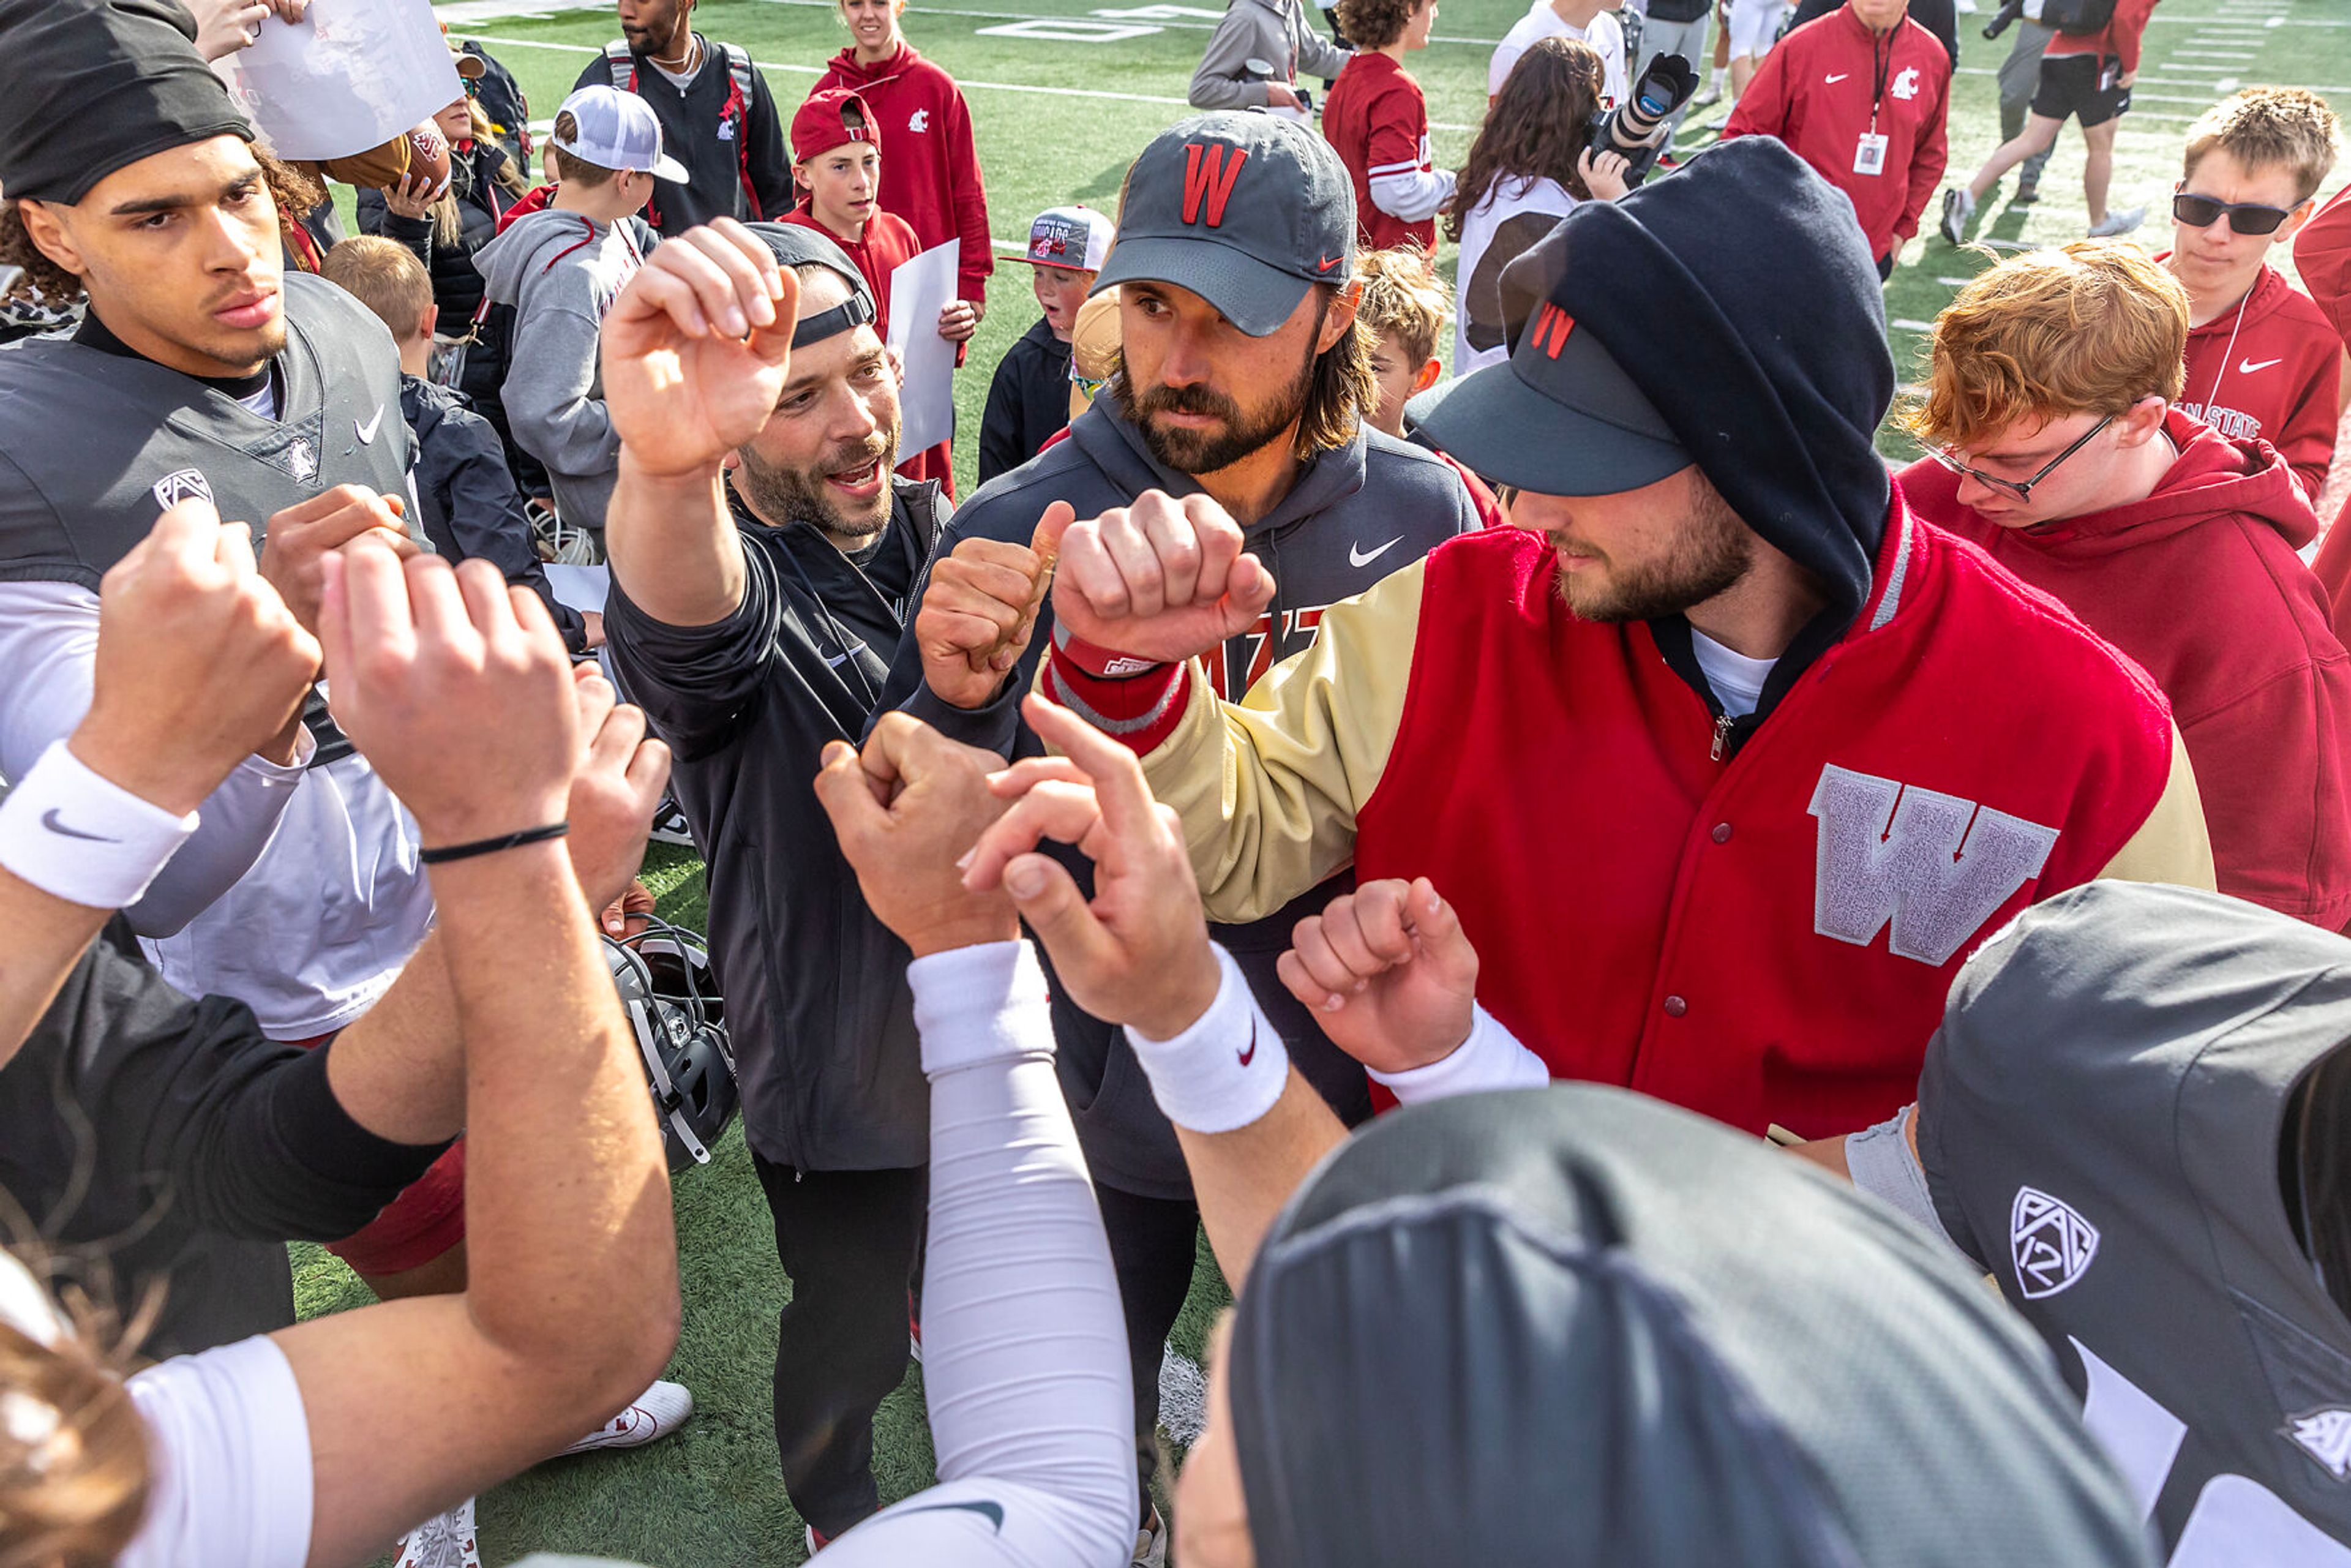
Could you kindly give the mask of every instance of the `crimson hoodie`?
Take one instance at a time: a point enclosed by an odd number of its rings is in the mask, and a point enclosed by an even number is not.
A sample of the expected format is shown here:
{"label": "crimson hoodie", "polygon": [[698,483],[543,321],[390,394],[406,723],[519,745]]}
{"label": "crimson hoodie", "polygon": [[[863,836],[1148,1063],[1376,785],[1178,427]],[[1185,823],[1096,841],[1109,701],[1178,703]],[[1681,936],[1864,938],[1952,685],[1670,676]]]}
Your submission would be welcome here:
{"label": "crimson hoodie", "polygon": [[2322,492],[2332,460],[2340,411],[2339,373],[2343,345],[2327,316],[2273,267],[2265,267],[2255,286],[2240,304],[2191,330],[2187,342],[2185,388],[2177,406],[2233,441],[2265,440],[2279,450],[2314,504]]}
{"label": "crimson hoodie", "polygon": [[[2304,288],[2344,344],[2351,347],[2351,186],[2346,186],[2313,217],[2294,240],[2294,259]],[[2351,529],[2344,526],[2351,517],[2351,502],[2326,536],[2313,569],[2335,603],[2337,637],[2351,637]]]}
{"label": "crimson hoodie", "polygon": [[[1834,11],[1796,29],[1772,49],[1734,110],[1723,133],[1725,140],[1747,134],[1774,135],[1852,202],[1874,257],[1884,258],[1917,232],[1919,218],[1948,167],[1946,121],[1952,62],[1933,35],[1907,17],[1882,39],[1843,5]],[[1880,174],[1855,172],[1861,141],[1873,128],[1889,140]]]}
{"label": "crimson hoodie", "polygon": [[2000,528],[1957,500],[1958,476],[1929,458],[1911,465],[1897,481],[1917,514],[1977,544],[2027,583],[2051,594],[2147,671],[2168,696],[2199,788],[2221,891],[2335,931],[2351,922],[2351,655],[2334,633],[2324,592],[2294,552],[2315,534],[2316,517],[2284,459],[2262,443],[2229,441],[2176,408],[2165,428],[2181,454],[2150,497],[2105,511],[2024,528]]}
{"label": "crimson hoodie", "polygon": [[812,87],[811,93],[841,87],[859,93],[882,127],[884,149],[878,197],[880,206],[905,219],[925,250],[960,237],[958,296],[985,306],[986,281],[995,267],[983,176],[977,158],[968,108],[952,77],[904,43],[891,57],[868,67],[856,63],[853,48],[841,51]]}
{"label": "crimson hoodie", "polygon": [[2059,32],[2053,34],[2043,57],[2051,58],[2076,56],[2113,57],[2119,61],[2120,74],[2130,75],[2138,68],[2144,35],[2158,0],[2119,0],[2106,27],[2098,33],[2080,36]]}

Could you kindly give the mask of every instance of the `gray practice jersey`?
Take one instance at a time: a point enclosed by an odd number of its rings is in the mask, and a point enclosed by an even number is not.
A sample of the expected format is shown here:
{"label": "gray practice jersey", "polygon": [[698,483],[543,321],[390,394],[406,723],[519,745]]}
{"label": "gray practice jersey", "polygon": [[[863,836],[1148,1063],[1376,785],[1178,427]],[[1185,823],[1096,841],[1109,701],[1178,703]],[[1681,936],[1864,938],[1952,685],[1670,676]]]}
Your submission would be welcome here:
{"label": "gray practice jersey", "polygon": [[400,409],[397,353],[382,323],[341,289],[314,276],[289,272],[283,279],[287,346],[275,360],[279,418],[268,419],[212,386],[148,361],[114,354],[67,339],[35,340],[0,352],[0,580],[71,582],[95,591],[104,571],[142,538],[164,507],[193,496],[210,498],[224,520],[250,522],[258,546],[268,516],[347,481],[407,498],[411,438]]}
{"label": "gray practice jersey", "polygon": [[1919,1083],[1919,1151],[1937,1218],[2043,1336],[2162,1535],[2174,1568],[2351,1568],[2351,1323],[2302,1247],[2298,1215],[2339,1231],[2344,1212],[2332,1190],[2351,1177],[2307,1183],[2289,1113],[2301,1085],[2312,1083],[2308,1122],[2332,1149],[2334,1073],[2319,1067],[2351,1038],[2351,941],[2238,900],[2178,888],[2096,881],[2029,909],[1962,969]]}

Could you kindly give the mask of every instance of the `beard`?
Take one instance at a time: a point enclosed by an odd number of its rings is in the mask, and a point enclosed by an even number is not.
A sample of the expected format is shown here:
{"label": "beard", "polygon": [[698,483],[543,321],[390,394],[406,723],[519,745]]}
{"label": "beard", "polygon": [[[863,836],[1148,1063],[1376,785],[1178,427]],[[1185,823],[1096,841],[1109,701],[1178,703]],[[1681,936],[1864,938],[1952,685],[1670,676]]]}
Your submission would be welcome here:
{"label": "beard", "polygon": [[[1130,385],[1123,361],[1104,390],[1121,413],[1138,428],[1151,455],[1168,469],[1190,476],[1216,473],[1250,456],[1284,435],[1302,418],[1311,398],[1318,357],[1311,349],[1321,334],[1321,317],[1309,339],[1310,351],[1290,383],[1256,409],[1245,411],[1230,397],[1203,384],[1176,387],[1157,384],[1138,394]],[[1223,422],[1221,431],[1163,428],[1153,416],[1163,413],[1207,414]]]}
{"label": "beard", "polygon": [[1663,558],[1633,567],[1621,567],[1598,555],[1604,567],[1600,572],[1559,572],[1554,582],[1563,603],[1581,620],[1609,622],[1654,620],[1683,612],[1728,591],[1744,579],[1753,565],[1754,536],[1711,484],[1697,475],[1688,507],[1674,531],[1675,545]]}
{"label": "beard", "polygon": [[[890,519],[894,499],[888,477],[895,464],[899,430],[894,422],[873,432],[862,443],[833,446],[806,470],[770,465],[749,444],[738,449],[739,465],[731,479],[755,514],[776,526],[805,521],[816,527],[846,552],[864,548],[883,532]],[[872,501],[857,507],[845,504],[828,489],[825,476],[852,471],[876,463],[884,483]]]}

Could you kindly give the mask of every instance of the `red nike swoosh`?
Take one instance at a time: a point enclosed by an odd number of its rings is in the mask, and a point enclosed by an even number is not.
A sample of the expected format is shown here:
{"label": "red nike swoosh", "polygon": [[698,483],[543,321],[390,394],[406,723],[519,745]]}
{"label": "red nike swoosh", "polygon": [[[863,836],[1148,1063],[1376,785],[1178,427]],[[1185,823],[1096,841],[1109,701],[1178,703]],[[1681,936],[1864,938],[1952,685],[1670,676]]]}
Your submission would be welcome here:
{"label": "red nike swoosh", "polygon": [[1246,1068],[1250,1065],[1257,1052],[1258,1045],[1256,1022],[1252,1019],[1251,1039],[1247,1050],[1236,1052],[1239,1066]]}
{"label": "red nike swoosh", "polygon": [[1337,265],[1341,258],[1337,257],[1326,256],[1316,265],[1319,272],[1326,273]]}

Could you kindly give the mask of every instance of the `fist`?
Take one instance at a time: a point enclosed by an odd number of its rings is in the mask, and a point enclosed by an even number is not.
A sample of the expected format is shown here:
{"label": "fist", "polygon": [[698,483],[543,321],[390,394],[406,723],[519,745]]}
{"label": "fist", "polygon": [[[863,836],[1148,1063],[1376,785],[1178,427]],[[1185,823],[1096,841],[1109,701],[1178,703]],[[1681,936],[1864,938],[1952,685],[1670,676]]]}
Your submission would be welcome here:
{"label": "fist", "polygon": [[1273,599],[1274,580],[1254,556],[1245,552],[1242,529],[1218,504],[1203,494],[1176,498],[1156,490],[1144,492],[1133,506],[1069,525],[1062,536],[1052,598],[1055,615],[1076,636],[1103,650],[1172,664],[1209,652],[1252,624]]}
{"label": "fist", "polygon": [[1055,502],[1040,523],[1029,547],[979,538],[963,539],[949,555],[934,562],[914,628],[927,687],[944,702],[967,710],[980,707],[991,700],[1029,644],[1054,568],[1060,536],[1075,514],[1066,503]]}
{"label": "fist", "polygon": [[878,722],[861,753],[840,740],[827,746],[815,788],[875,917],[904,939],[915,956],[1018,936],[1018,918],[1001,889],[967,889],[959,865],[984,829],[1006,810],[987,782],[1001,760],[991,753],[954,742],[912,716],[891,711]]}
{"label": "fist", "polygon": [[1296,926],[1291,949],[1278,959],[1277,974],[1289,991],[1311,1010],[1329,1039],[1369,1068],[1391,1074],[1433,1064],[1458,1048],[1470,1035],[1479,960],[1456,915],[1426,877],[1408,883],[1396,878],[1366,883]]}

